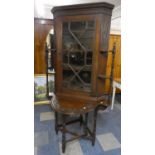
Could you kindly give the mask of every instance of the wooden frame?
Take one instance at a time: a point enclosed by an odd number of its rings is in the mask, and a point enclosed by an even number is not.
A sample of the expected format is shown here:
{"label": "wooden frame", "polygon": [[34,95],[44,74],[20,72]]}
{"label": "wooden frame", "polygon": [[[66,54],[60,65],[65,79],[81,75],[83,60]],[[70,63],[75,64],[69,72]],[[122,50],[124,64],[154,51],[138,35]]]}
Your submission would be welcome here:
{"label": "wooden frame", "polygon": [[[48,102],[44,102],[48,100],[46,92],[47,90],[46,75],[47,74],[35,74],[34,79],[34,100],[35,104],[47,103]],[[54,85],[54,75],[50,75],[53,76],[53,79],[49,82],[53,82],[53,86]],[[54,87],[53,90],[51,93],[54,91]]]}
{"label": "wooden frame", "polygon": [[[55,112],[56,121],[55,122],[55,129],[58,134],[58,130],[62,131],[62,151],[65,152],[66,140],[65,133],[67,132],[65,127],[67,123],[66,124],[65,116],[70,114],[79,115],[81,110],[84,111],[83,109],[87,109],[86,106],[82,106],[84,104],[89,104],[93,105],[94,115],[94,127],[92,132],[87,128],[87,124],[88,112],[82,113],[85,114],[85,119],[83,123],[85,130],[85,135],[78,135],[73,133],[76,137],[68,141],[74,140],[75,138],[84,137],[89,133],[93,145],[95,144],[96,128],[97,111],[102,108],[103,109],[107,108],[110,103],[111,89],[111,84],[109,90],[108,95],[104,92],[105,83],[107,79],[112,82],[113,75],[113,71],[114,63],[112,63],[111,69],[111,73],[109,77],[106,76],[107,61],[108,53],[108,46],[110,31],[110,26],[112,10],[115,6],[107,3],[89,3],[91,4],[69,5],[71,6],[53,7],[52,11],[54,15],[54,29],[55,33],[56,53],[56,64],[55,69],[56,73],[55,78],[55,92],[58,99],[58,103],[54,102],[55,106],[52,105]],[[63,80],[63,56],[62,58],[63,52],[63,36],[65,39],[65,34],[63,34],[63,22],[75,22],[90,20],[91,18],[95,23],[95,35],[93,44],[92,69],[91,87],[91,91],[87,92],[82,90],[77,90],[73,88],[64,88],[62,84]],[[71,32],[73,40],[78,43],[81,47],[83,46],[75,36],[75,33]],[[60,126],[58,123],[58,113],[62,115],[62,123]],[[115,47],[114,45],[113,50],[109,50],[112,54],[112,59],[114,59]],[[78,122],[74,120],[72,123]],[[70,24],[69,26],[69,32],[70,30]],[[81,103],[80,107],[78,107],[80,104]],[[82,51],[86,51],[85,49]]]}
{"label": "wooden frame", "polygon": [[[106,78],[102,80],[98,79],[98,76],[101,75],[104,77],[106,74],[107,57],[108,45],[110,30],[110,26],[112,10],[114,6],[110,4],[104,3],[94,3],[90,4],[74,5],[69,6],[55,7],[52,10],[52,11],[54,15],[54,25],[56,49],[56,64],[55,69],[56,73],[55,80],[55,87],[56,95],[61,97],[65,99],[66,98],[70,98],[73,100],[84,100],[87,102],[92,102],[96,103],[98,101],[98,97],[101,97],[105,92],[103,88],[105,84],[106,80]],[[81,21],[90,20],[90,19],[95,21],[96,26],[95,29],[96,35],[95,33],[94,41],[95,39],[94,45],[94,49],[92,72],[91,87],[91,91],[89,92],[82,91],[78,90],[68,89],[62,87],[62,52],[63,30],[62,23],[68,21],[68,22],[77,21]],[[106,51],[106,52],[103,56],[102,51]]]}
{"label": "wooden frame", "polygon": [[[81,114],[78,119],[71,120],[67,122],[66,123],[66,119],[67,115],[61,114],[57,112],[55,112],[55,131],[57,135],[59,130],[60,131],[62,132],[62,150],[63,154],[65,152],[66,144],[67,143],[76,139],[82,138],[85,139],[90,140],[92,143],[93,146],[95,144],[95,140],[93,132],[88,128],[88,113],[87,113],[82,116]],[[85,133],[80,134],[73,132],[67,129],[66,126],[71,124],[78,123],[78,121],[80,126],[83,126],[84,132]],[[72,138],[68,139],[66,139],[66,133],[71,134],[72,136]],[[62,119],[62,124],[59,123],[59,121],[58,116],[61,115]]]}

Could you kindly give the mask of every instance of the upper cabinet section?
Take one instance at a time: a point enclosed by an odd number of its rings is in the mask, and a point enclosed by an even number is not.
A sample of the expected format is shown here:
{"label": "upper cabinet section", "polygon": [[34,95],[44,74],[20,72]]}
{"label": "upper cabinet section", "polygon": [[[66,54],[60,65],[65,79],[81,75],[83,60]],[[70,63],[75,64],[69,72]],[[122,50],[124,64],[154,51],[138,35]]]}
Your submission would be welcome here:
{"label": "upper cabinet section", "polygon": [[89,3],[85,4],[71,5],[66,6],[56,7],[55,7],[51,10],[54,15],[54,18],[58,16],[74,15],[78,15],[93,14],[107,14],[111,16],[112,14],[112,10],[114,7],[114,5],[107,3]]}
{"label": "upper cabinet section", "polygon": [[[114,5],[106,3],[92,3],[90,4],[73,5],[67,6],[55,7],[51,10],[54,16],[54,29],[55,33],[56,53],[56,74],[55,78],[56,82],[56,93],[63,94],[72,94],[73,97],[77,97],[79,98],[83,96],[91,97],[98,96],[98,94],[103,94],[104,82],[106,81],[102,80],[102,81],[98,79],[98,75],[105,75],[106,73],[107,56],[109,36],[112,11]],[[98,85],[102,85],[103,87],[99,89]],[[80,93],[82,96],[77,96],[77,93]],[[106,54],[102,54],[103,50]]]}

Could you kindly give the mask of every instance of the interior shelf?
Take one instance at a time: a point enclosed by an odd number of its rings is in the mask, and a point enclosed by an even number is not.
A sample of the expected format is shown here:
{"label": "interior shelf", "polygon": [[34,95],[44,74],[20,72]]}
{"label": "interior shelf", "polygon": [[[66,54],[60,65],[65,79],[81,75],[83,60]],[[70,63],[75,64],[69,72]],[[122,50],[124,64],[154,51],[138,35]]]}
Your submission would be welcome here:
{"label": "interior shelf", "polygon": [[[91,71],[92,67],[92,65],[88,65],[86,66],[82,69],[82,71]],[[82,67],[84,66],[69,65],[71,66],[71,67],[77,71],[81,70]],[[69,64],[63,64],[63,70],[71,70],[71,68],[67,65]]]}
{"label": "interior shelf", "polygon": [[90,88],[91,85],[83,86],[85,85],[79,84],[81,83],[74,85],[76,84],[70,84],[69,82],[65,81],[63,81],[63,86],[66,88],[76,90],[81,90],[82,88],[83,91],[90,92],[91,89]]}
{"label": "interior shelf", "polygon": [[[74,53],[79,53],[77,52],[81,53],[85,51],[77,49],[76,49],[64,49],[61,51],[66,52],[71,53],[69,52]],[[87,52],[93,52],[93,50],[91,49],[86,49]]]}
{"label": "interior shelf", "polygon": [[[93,31],[94,31],[94,28],[88,28],[87,29],[83,29],[73,30],[70,31],[74,32],[79,32],[77,33],[81,32],[84,33],[82,32]],[[64,33],[68,33],[68,29],[64,29],[63,31]]]}
{"label": "interior shelf", "polygon": [[[81,37],[79,36],[80,39],[93,39],[95,37],[91,36],[89,37],[87,36],[83,36]],[[65,36],[65,38],[70,37],[69,32],[68,34],[64,34]]]}

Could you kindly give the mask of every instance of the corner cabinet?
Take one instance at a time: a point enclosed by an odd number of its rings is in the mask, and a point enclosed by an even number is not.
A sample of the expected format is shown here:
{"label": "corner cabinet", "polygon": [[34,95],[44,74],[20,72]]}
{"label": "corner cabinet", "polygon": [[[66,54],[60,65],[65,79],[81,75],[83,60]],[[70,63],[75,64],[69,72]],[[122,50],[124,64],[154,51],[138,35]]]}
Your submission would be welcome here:
{"label": "corner cabinet", "polygon": [[97,99],[105,93],[105,82],[106,78],[101,80],[100,77],[104,77],[106,74],[106,69],[109,37],[111,18],[112,10],[114,6],[110,4],[106,3],[88,3],[90,4],[71,5],[69,6],[55,7],[51,10],[54,16],[54,20],[55,42],[56,48],[55,83],[55,94],[61,98],[73,100],[82,100],[86,102],[92,102],[96,103]]}

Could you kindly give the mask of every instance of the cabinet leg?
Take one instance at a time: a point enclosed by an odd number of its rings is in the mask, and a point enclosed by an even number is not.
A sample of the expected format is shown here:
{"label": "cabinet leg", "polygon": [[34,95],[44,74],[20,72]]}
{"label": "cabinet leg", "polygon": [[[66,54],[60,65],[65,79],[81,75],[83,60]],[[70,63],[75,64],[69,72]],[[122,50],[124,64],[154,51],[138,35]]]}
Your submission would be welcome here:
{"label": "cabinet leg", "polygon": [[58,114],[59,113],[55,112],[55,131],[57,135],[58,133]]}
{"label": "cabinet leg", "polygon": [[94,120],[93,131],[93,135],[92,144],[94,147],[96,136],[96,129],[97,117],[97,113],[98,111],[97,107],[94,111]]}
{"label": "cabinet leg", "polygon": [[87,129],[88,119],[88,113],[85,114],[84,127],[84,132],[86,136],[88,133]]}
{"label": "cabinet leg", "polygon": [[80,126],[82,126],[83,120],[83,118],[81,114],[79,120],[80,118]]}
{"label": "cabinet leg", "polygon": [[66,124],[65,123],[65,117],[67,116],[63,115],[62,116],[62,152],[65,153],[66,141],[65,128]]}

